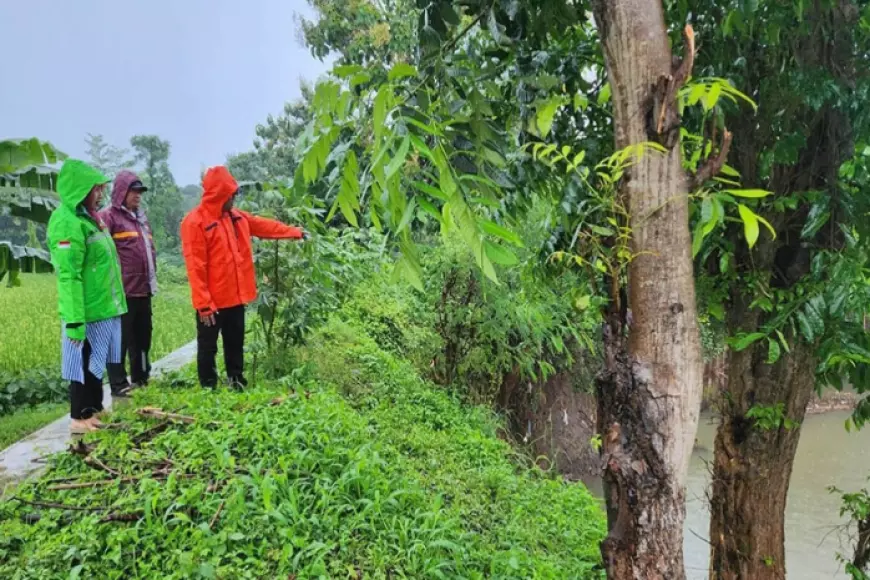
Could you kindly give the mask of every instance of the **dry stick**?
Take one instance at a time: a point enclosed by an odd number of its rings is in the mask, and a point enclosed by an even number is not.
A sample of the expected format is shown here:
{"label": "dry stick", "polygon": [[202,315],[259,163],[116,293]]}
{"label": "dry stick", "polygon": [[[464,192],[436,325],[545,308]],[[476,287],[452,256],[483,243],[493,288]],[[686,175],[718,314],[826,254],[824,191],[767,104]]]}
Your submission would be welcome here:
{"label": "dry stick", "polygon": [[56,484],[73,482],[78,481],[81,475],[77,476],[69,477],[54,478],[50,479],[44,481],[44,483],[51,484]]}
{"label": "dry stick", "polygon": [[90,456],[84,457],[84,463],[89,466],[106,472],[117,477],[121,475],[118,471],[111,468],[97,458]]}
{"label": "dry stick", "polygon": [[165,412],[161,409],[152,407],[146,407],[138,410],[137,413],[142,416],[177,421],[189,424],[195,423],[197,421],[194,417]]}
{"label": "dry stick", "polygon": [[87,456],[93,451],[94,447],[90,445],[86,444],[81,440],[78,440],[76,444],[72,445],[68,448],[68,452],[75,455],[79,455],[83,457]]}
{"label": "dry stick", "polygon": [[217,521],[226,503],[226,499],[223,499],[216,512],[211,520],[209,526],[210,531]]}
{"label": "dry stick", "polygon": [[137,512],[127,513],[122,513],[118,512],[109,514],[101,519],[99,523],[120,522],[136,522],[144,517],[144,512],[138,511]]}
{"label": "dry stick", "polygon": [[118,482],[119,483],[130,483],[136,481],[136,478],[125,478],[123,479],[107,479],[88,482],[82,482],[63,484],[52,486],[45,488],[49,491],[57,491],[83,489],[87,489],[105,486]]}
{"label": "dry stick", "polygon": [[22,503],[36,507],[40,507],[50,509],[58,509],[76,511],[105,511],[107,507],[86,507],[55,503],[51,503],[38,501],[26,500],[16,496],[14,496],[9,499]]}
{"label": "dry stick", "polygon": [[136,436],[133,440],[134,444],[138,445],[150,439],[154,436],[164,431],[171,425],[171,421],[167,420],[147,430]]}

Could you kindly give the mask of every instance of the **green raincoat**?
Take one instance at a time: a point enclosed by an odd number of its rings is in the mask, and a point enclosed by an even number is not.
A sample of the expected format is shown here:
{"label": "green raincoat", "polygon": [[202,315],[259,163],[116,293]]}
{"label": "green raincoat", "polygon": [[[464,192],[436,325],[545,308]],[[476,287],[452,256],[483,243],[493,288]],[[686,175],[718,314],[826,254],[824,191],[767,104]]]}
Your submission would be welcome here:
{"label": "green raincoat", "polygon": [[63,165],[57,181],[57,189],[61,204],[52,214],[47,229],[48,244],[53,264],[57,274],[60,317],[66,325],[66,335],[73,340],[85,340],[85,323],[108,319],[125,314],[127,309],[118,255],[112,237],[95,218],[91,216],[81,204],[95,186],[110,182],[104,175],[84,162],[69,158]]}

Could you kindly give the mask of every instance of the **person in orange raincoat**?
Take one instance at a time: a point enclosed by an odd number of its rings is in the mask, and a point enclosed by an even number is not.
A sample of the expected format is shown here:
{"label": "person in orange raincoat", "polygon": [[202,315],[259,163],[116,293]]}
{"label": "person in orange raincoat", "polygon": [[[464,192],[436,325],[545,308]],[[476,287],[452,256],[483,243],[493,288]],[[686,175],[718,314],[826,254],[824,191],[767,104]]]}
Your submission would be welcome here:
{"label": "person in orange raincoat", "polygon": [[197,314],[197,366],[200,384],[204,387],[215,388],[218,380],[216,364],[218,334],[222,334],[226,369],[231,386],[238,388],[246,386],[244,367],[245,306],[255,300],[257,292],[251,237],[270,239],[303,239],[307,236],[301,229],[250,214],[233,208],[239,186],[226,167],[218,166],[209,169],[204,175],[202,201],[183,220],[181,226],[182,248],[192,295],[192,301]]}

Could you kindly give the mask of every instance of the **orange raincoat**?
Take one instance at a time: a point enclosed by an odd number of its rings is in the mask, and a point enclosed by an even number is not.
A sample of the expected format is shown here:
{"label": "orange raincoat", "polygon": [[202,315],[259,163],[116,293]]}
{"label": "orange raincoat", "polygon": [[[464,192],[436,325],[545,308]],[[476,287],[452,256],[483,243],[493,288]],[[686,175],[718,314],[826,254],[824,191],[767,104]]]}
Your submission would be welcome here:
{"label": "orange raincoat", "polygon": [[201,203],[184,218],[181,225],[182,248],[191,289],[193,305],[198,312],[207,315],[223,309],[248,304],[257,297],[256,279],[252,253],[251,236],[268,239],[302,239],[303,233],[299,228],[288,226],[276,221],[255,216],[239,210],[223,211],[223,206],[238,189],[238,184],[226,167],[219,166],[208,169],[203,179],[203,193]]}

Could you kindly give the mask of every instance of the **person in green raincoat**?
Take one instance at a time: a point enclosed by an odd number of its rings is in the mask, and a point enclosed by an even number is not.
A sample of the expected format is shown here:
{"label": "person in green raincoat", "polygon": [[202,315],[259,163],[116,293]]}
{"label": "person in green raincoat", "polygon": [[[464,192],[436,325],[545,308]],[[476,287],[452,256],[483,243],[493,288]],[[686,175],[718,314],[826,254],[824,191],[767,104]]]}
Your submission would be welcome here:
{"label": "person in green raincoat", "polygon": [[96,430],[101,424],[98,416],[103,410],[103,377],[107,364],[121,362],[121,317],[127,310],[118,255],[113,240],[100,219],[98,211],[108,178],[94,168],[79,160],[69,159],[64,162],[58,177],[57,189],[61,204],[51,215],[47,230],[47,241],[57,277],[59,310],[62,326],[62,379],[70,381],[71,433],[84,433]]}

